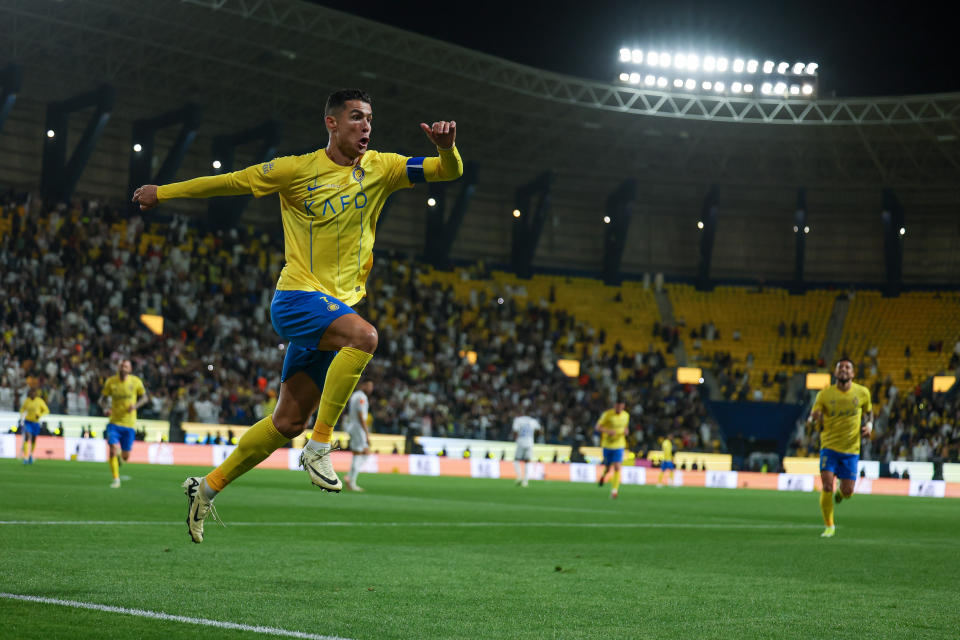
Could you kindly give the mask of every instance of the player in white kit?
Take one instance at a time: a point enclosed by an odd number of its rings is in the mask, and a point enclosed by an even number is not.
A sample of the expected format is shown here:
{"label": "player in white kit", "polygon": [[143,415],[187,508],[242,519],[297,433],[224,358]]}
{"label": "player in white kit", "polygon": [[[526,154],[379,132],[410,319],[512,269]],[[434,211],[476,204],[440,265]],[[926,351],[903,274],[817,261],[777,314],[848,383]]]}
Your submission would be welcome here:
{"label": "player in white kit", "polygon": [[367,422],[369,409],[369,399],[368,395],[372,393],[374,386],[372,381],[368,379],[361,382],[350,398],[343,419],[344,428],[349,437],[349,448],[353,453],[351,467],[345,479],[345,485],[348,490],[360,492],[364,491],[356,483],[357,477],[370,452],[369,444],[370,440]]}
{"label": "player in white kit", "polygon": [[[514,466],[518,484],[524,487],[528,485],[530,466],[533,456],[533,447],[536,434],[542,429],[539,423],[534,417],[522,415],[515,418],[512,425],[513,438],[517,441],[514,458]],[[520,461],[524,462],[522,473]]]}

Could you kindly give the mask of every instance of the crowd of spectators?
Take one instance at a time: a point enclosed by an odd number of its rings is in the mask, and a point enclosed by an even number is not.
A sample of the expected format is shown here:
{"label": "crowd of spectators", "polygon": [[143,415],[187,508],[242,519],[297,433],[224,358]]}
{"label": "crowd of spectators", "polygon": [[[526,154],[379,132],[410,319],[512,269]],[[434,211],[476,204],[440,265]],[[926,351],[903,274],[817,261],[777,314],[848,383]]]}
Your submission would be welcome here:
{"label": "crowd of spectators", "polygon": [[[28,194],[4,193],[0,234],[0,410],[16,410],[29,387],[40,389],[53,413],[96,416],[101,385],[122,357],[129,357],[151,396],[140,417],[244,425],[270,413],[275,404],[284,347],[270,325],[269,305],[283,258],[280,237],[244,227],[216,231],[204,230],[169,212],[145,219],[136,212],[90,200],[46,210]],[[658,339],[644,353],[629,353],[587,323],[544,301],[521,303],[508,288],[492,297],[474,289],[466,299],[423,276],[425,268],[411,258],[379,251],[365,301],[357,308],[380,329],[380,347],[367,372],[377,385],[373,401],[374,431],[507,440],[514,416],[532,414],[544,424],[544,442],[594,445],[593,426],[599,414],[621,396],[632,416],[631,446],[641,450],[669,432],[680,440],[684,449],[713,451],[723,446],[700,398],[700,388],[677,384],[668,373]],[[557,359],[579,344],[580,375],[571,379],[557,368]],[[164,316],[164,334],[154,336],[138,319],[144,312]]]}

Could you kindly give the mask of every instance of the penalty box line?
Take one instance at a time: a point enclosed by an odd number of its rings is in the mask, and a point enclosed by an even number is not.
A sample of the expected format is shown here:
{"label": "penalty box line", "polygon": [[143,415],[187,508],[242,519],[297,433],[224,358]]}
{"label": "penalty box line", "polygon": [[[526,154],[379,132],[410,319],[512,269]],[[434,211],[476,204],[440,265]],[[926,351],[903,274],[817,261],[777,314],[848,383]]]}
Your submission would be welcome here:
{"label": "penalty box line", "polygon": [[310,640],[349,640],[335,636],[319,635],[265,626],[255,626],[238,623],[200,618],[195,618],[139,609],[135,609],[76,601],[0,592],[0,599],[16,600],[42,604],[63,606],[73,608],[91,610],[129,615],[138,617],[191,624],[231,630],[244,631]]}

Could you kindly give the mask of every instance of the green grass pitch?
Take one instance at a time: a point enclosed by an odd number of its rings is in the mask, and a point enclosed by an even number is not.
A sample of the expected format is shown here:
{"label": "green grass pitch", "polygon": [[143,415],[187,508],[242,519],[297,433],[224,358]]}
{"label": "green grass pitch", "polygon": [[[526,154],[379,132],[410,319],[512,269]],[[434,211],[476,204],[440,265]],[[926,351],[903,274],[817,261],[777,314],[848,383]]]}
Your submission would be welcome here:
{"label": "green grass pitch", "polygon": [[[120,490],[110,490],[108,465],[44,460],[26,468],[13,460],[0,460],[0,592],[43,597],[346,638],[960,638],[960,501],[861,495],[837,508],[838,536],[823,540],[817,495],[784,492],[624,486],[614,502],[605,486],[533,481],[526,490],[507,480],[371,475],[360,476],[367,493],[332,495],[310,488],[305,473],[255,469],[226,490],[216,501],[226,529],[207,521],[205,543],[191,544],[184,523],[186,503],[179,483],[207,469],[126,464],[120,472],[129,477]],[[262,634],[0,597],[0,638],[263,638]]]}

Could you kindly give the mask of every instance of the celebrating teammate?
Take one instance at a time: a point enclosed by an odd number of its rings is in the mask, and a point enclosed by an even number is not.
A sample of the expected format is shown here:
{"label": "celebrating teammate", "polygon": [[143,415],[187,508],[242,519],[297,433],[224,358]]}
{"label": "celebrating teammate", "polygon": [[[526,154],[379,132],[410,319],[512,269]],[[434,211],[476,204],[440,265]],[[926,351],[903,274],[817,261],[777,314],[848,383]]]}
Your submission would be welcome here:
{"label": "celebrating teammate", "polygon": [[371,380],[367,379],[359,384],[357,389],[349,399],[344,421],[344,428],[349,437],[349,448],[352,453],[351,467],[345,479],[345,485],[350,491],[360,492],[364,490],[355,483],[360,471],[370,453],[370,438],[368,425],[369,405],[369,394],[373,392],[374,385]]}
{"label": "celebrating teammate", "polygon": [[[861,438],[869,436],[873,429],[871,396],[867,388],[852,381],[854,376],[854,365],[851,360],[844,358],[836,363],[834,384],[818,392],[808,421],[815,424],[822,419],[820,464],[822,487],[820,502],[825,528],[821,536],[829,538],[835,536],[834,501],[838,503],[853,496],[857,475]],[[836,478],[840,479],[839,487],[834,486]]]}
{"label": "celebrating teammate", "polygon": [[[535,436],[541,429],[540,423],[533,417],[522,415],[514,418],[512,425],[512,432],[516,445],[513,463],[517,479],[517,484],[527,488],[530,474]],[[524,462],[522,470],[520,461]]]}
{"label": "celebrating teammate", "polygon": [[603,412],[595,425],[595,432],[601,433],[601,445],[603,449],[603,469],[597,486],[603,486],[610,469],[614,470],[611,488],[611,498],[617,498],[621,477],[621,469],[629,426],[629,415],[625,410],[625,404],[623,400],[617,399],[613,408]]}
{"label": "celebrating teammate", "polygon": [[117,374],[109,377],[104,384],[99,401],[100,406],[109,416],[109,421],[106,427],[107,440],[109,448],[108,462],[112,476],[111,488],[120,488],[121,482],[119,475],[120,455],[125,462],[129,459],[135,437],[136,413],[149,399],[142,381],[136,376],[132,375],[132,362],[128,359],[122,359],[119,364]]}
{"label": "celebrating teammate", "polygon": [[183,484],[189,503],[188,524],[191,537],[196,544],[203,541],[203,523],[218,492],[302,432],[319,405],[313,432],[299,460],[315,486],[338,493],[343,486],[329,459],[331,433],[378,343],[378,331],[351,308],[365,296],[378,217],[389,194],[418,182],[454,180],[463,174],[462,162],[455,146],[456,122],[445,120],[419,126],[437,149],[438,157],[408,157],[369,150],[373,116],[370,96],[361,90],[350,89],[333,92],[326,101],[324,121],[330,138],[327,147],[301,156],[287,156],[231,173],[162,186],[146,185],[136,189],[132,200],[147,210],[169,199],[251,194],[258,197],[279,192],[286,258],[271,306],[271,318],[278,334],[290,342],[284,359],[279,397],[274,413],[252,426],[241,438],[235,451],[205,478],[189,477]]}
{"label": "celebrating teammate", "polygon": [[40,419],[50,412],[44,400],[38,394],[36,389],[30,388],[20,410],[23,429],[23,464],[33,464],[33,454],[36,444],[36,438],[41,429]]}

